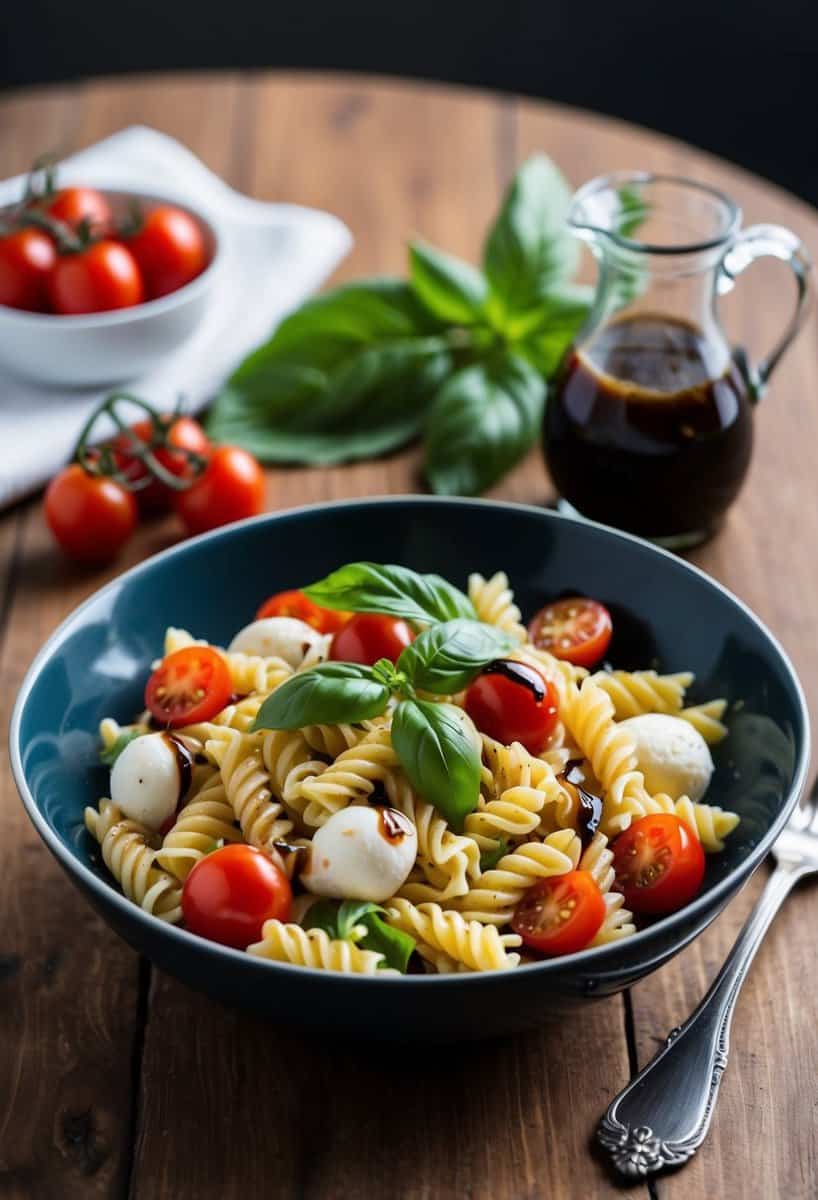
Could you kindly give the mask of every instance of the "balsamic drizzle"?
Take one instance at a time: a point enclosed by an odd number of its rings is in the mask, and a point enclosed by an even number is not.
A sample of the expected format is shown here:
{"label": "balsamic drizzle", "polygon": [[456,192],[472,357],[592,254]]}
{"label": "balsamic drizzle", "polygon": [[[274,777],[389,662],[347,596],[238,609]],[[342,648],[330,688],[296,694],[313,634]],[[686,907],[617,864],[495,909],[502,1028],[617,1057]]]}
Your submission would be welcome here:
{"label": "balsamic drizzle", "polygon": [[513,660],[503,659],[496,659],[483,668],[481,674],[498,674],[515,683],[527,688],[532,694],[536,702],[540,703],[545,699],[546,691],[542,678],[535,670],[522,663]]}
{"label": "balsamic drizzle", "polygon": [[179,802],[183,800],[191,785],[194,759],[191,752],[181,739],[169,731],[165,731],[162,736],[166,742],[175,754],[179,776]]}
{"label": "balsamic drizzle", "polygon": [[582,767],[582,760],[576,759],[568,762],[560,778],[575,791],[577,798],[577,831],[583,850],[590,844],[599,827],[603,807],[601,798],[589,792],[582,786],[585,776]]}

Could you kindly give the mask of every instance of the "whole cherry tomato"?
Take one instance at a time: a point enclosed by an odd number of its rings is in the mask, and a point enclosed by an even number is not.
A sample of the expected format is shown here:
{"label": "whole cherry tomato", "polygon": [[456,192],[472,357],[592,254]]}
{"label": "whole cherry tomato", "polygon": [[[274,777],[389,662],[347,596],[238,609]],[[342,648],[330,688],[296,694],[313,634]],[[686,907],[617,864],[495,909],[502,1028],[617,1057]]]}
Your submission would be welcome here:
{"label": "whole cherry tomato", "polygon": [[45,494],[45,513],[48,524],[60,545],[69,557],[84,563],[104,563],[113,559],[133,532],[137,522],[137,506],[132,494],[112,479],[87,473],[79,464],[73,463],[54,476]]}
{"label": "whole cherry tomato", "polygon": [[85,187],[68,187],[59,190],[52,200],[47,204],[46,211],[48,215],[76,230],[83,223],[87,225],[91,233],[97,236],[109,233],[113,223],[113,216],[110,204],[104,195],[96,189]]}
{"label": "whole cherry tomato", "polygon": [[415,636],[406,621],[385,615],[366,613],[359,613],[353,615],[335,635],[331,644],[329,656],[331,660],[373,665],[381,658],[389,659],[394,663],[402,652]]}
{"label": "whole cherry tomato", "polygon": [[159,724],[177,727],[209,720],[225,707],[233,691],[230,672],[223,656],[209,646],[189,646],[166,656],[148,679],[145,692],[145,704]]}
{"label": "whole cherry tomato", "polygon": [[172,206],[164,205],[154,209],[146,215],[139,231],[126,241],[142,272],[148,294],[152,298],[169,294],[190,282],[204,270],[208,263],[208,252],[202,227],[188,212]]}
{"label": "whole cherry tomato", "polygon": [[300,590],[289,590],[271,595],[258,609],[255,619],[262,619],[272,617],[287,617],[299,619],[324,634],[337,632],[350,618],[351,614],[347,612],[329,610],[317,605]]}
{"label": "whole cherry tomato", "polygon": [[705,870],[705,858],[700,842],[685,822],[673,814],[659,813],[646,816],[633,823],[612,842],[617,889],[624,893],[626,906],[635,912],[657,914],[673,912],[687,904],[700,888]]}
{"label": "whole cherry tomato", "polygon": [[289,919],[292,903],[292,892],[286,874],[260,850],[245,844],[233,844],[216,850],[198,861],[185,880],[182,895],[182,910],[187,927],[199,936],[240,950],[261,939],[264,922],[273,919],[285,922]]}
{"label": "whole cherry tomato", "polygon": [[600,602],[582,597],[569,597],[548,604],[538,612],[529,624],[529,635],[536,646],[549,652],[556,657],[570,662],[577,666],[590,668],[602,659],[609,645],[612,633],[612,621],[608,611]]}
{"label": "whole cherry tomato", "polygon": [[174,495],[174,507],[189,533],[195,534],[260,513],[264,505],[265,488],[264,473],[256,459],[244,450],[236,447],[220,446],[213,451],[208,466],[189,488]]}
{"label": "whole cherry tomato", "polygon": [[48,306],[47,281],[57,259],[56,247],[50,237],[41,230],[33,228],[23,228],[10,233],[0,239],[0,304],[31,311],[44,311]]}
{"label": "whole cherry tomato", "polygon": [[[206,459],[213,448],[200,424],[190,416],[161,417],[162,430],[158,432],[150,419],[137,422],[131,427],[137,438],[150,446],[158,462],[174,476],[193,478],[195,471],[187,454],[177,451],[187,451]],[[125,474],[130,482],[137,483],[151,474],[141,460],[133,454],[133,446],[128,436],[122,433],[113,442],[118,469]],[[141,510],[148,512],[164,511],[172,506],[175,491],[154,477],[149,484],[134,492]]]}
{"label": "whole cherry tomato", "polygon": [[553,685],[537,670],[530,665],[508,660],[498,660],[485,668],[470,685],[466,693],[464,707],[478,729],[492,738],[507,745],[518,741],[531,753],[536,755],[542,750],[558,719],[558,695]]}
{"label": "whole cherry tomato", "polygon": [[527,889],[512,918],[511,925],[527,946],[545,955],[554,956],[575,953],[588,945],[601,927],[606,913],[606,906],[600,890],[590,872],[583,870],[574,870],[565,874],[542,879]]}
{"label": "whole cherry tomato", "polygon": [[102,239],[79,251],[60,256],[50,276],[48,289],[52,307],[56,313],[74,315],[106,311],[133,306],[145,300],[144,284],[136,262],[127,248],[117,242]]}

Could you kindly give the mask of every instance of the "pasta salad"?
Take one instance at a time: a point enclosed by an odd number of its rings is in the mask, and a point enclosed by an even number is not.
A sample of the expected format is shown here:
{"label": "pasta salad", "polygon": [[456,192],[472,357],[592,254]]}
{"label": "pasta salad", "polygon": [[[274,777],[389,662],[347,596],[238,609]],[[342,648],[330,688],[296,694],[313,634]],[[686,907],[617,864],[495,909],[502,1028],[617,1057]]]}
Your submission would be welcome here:
{"label": "pasta salad", "polygon": [[466,593],[441,578],[392,565],[353,562],[305,589],[275,594],[224,650],[171,627],[145,690],[145,712],[128,726],[107,717],[101,724],[102,760],[111,767],[109,796],[85,811],[85,826],[98,844],[105,867],[127,897],[156,918],[261,958],[299,966],[375,976],[505,969],[629,937],[645,921],[685,906],[702,886],[706,854],[719,852],[739,817],[705,802],[713,768],[709,747],[726,735],[724,698],[688,706],[692,674],[615,670],[605,663],[613,623],[602,603],[578,595],[547,603],[525,626],[505,574],[470,576]]}

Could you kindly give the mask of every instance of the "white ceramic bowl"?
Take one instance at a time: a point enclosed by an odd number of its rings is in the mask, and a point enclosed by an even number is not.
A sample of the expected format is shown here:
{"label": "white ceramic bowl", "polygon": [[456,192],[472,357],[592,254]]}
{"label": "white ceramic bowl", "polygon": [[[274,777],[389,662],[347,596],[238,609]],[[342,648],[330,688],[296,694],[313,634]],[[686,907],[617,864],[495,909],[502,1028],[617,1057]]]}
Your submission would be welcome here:
{"label": "white ceramic bowl", "polygon": [[[204,271],[189,284],[166,296],[132,307],[105,312],[72,316],[32,313],[0,305],[0,364],[19,375],[49,386],[74,387],[121,384],[138,377],[174,351],[195,331],[208,307],[222,263],[220,240],[211,222],[193,209],[187,209],[204,230],[210,261]],[[106,190],[116,214],[136,199],[149,208],[165,202],[184,208],[175,201],[166,201],[157,196]]]}

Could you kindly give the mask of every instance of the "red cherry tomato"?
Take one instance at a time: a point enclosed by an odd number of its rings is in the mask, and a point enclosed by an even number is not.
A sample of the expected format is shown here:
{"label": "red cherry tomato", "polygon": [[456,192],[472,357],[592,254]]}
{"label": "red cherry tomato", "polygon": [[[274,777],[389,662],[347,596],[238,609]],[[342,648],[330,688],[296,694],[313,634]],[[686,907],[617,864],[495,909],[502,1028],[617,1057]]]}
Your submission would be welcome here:
{"label": "red cherry tomato", "polygon": [[52,270],[48,287],[52,308],[58,314],[73,315],[108,311],[137,305],[145,300],[144,284],[136,262],[126,247],[114,241],[101,240],[80,251],[61,256]]}
{"label": "red cherry tomato", "polygon": [[57,259],[56,249],[50,237],[40,229],[24,228],[0,238],[0,304],[31,311],[44,311],[48,306],[47,281]]}
{"label": "red cherry tomato", "polygon": [[545,955],[554,956],[574,953],[587,946],[601,927],[605,917],[606,909],[603,897],[592,875],[586,870],[575,870],[563,875],[542,879],[529,888],[518,905],[511,922],[513,929],[529,947]]}
{"label": "red cherry tomato", "polygon": [[126,242],[140,267],[149,296],[153,298],[169,294],[190,282],[204,270],[208,263],[208,252],[202,227],[190,214],[180,208],[164,205],[148,212],[139,231]]}
{"label": "red cherry tomato", "polygon": [[558,695],[553,685],[537,670],[529,665],[507,660],[498,660],[484,669],[467,689],[464,708],[479,730],[496,740],[505,744],[520,742],[531,754],[539,754],[558,721]]}
{"label": "red cherry tomato", "polygon": [[173,500],[175,509],[190,534],[195,534],[258,514],[264,509],[265,483],[263,470],[255,458],[244,450],[236,447],[220,446],[213,451],[207,468],[188,489],[175,493]]}
{"label": "red cherry tomato", "polygon": [[626,906],[634,912],[656,914],[673,912],[687,904],[700,888],[705,870],[704,852],[698,839],[685,822],[673,814],[652,814],[636,821],[613,841],[612,847],[617,889],[623,892]]}
{"label": "red cherry tomato", "polygon": [[260,607],[256,615],[256,619],[275,617],[290,617],[303,621],[324,634],[337,632],[350,619],[351,613],[334,611],[320,607],[311,600],[301,590],[289,590],[272,595]]}
{"label": "red cherry tomato", "polygon": [[381,658],[386,658],[395,663],[401,652],[413,641],[414,634],[405,620],[378,614],[360,613],[353,615],[335,635],[331,644],[329,656],[331,660],[373,665]]}
{"label": "red cherry tomato", "polygon": [[95,189],[84,187],[70,187],[59,190],[47,206],[46,211],[48,215],[66,224],[75,230],[84,222],[94,235],[106,234],[110,231],[113,221],[112,211],[108,201],[104,195]]}
{"label": "red cherry tomato", "polygon": [[59,472],[50,483],[45,495],[45,513],[47,521],[57,541],[68,556],[80,562],[101,564],[112,560],[133,532],[137,523],[137,506],[132,494],[112,479],[88,474],[80,465],[73,463]]}
{"label": "red cherry tomato", "polygon": [[[165,469],[178,478],[193,477],[195,472],[187,455],[174,450],[188,451],[207,459],[213,448],[200,424],[188,415],[176,418],[162,417],[163,433],[158,434],[151,420],[138,421],[131,428],[136,436],[151,447],[156,458]],[[120,434],[113,443],[118,468],[133,484],[143,479],[150,473],[139,458],[134,456],[130,440],[126,434]],[[148,485],[135,492],[140,509],[153,512],[166,510],[171,507],[175,492],[155,477]]]}
{"label": "red cherry tomato", "polygon": [[182,895],[182,910],[187,927],[199,936],[240,950],[261,939],[264,922],[273,919],[285,922],[291,917],[292,891],[286,875],[260,850],[244,844],[231,844],[213,852],[198,861],[185,880]]}
{"label": "red cherry tomato", "polygon": [[549,652],[557,658],[567,660],[575,665],[590,668],[603,658],[611,639],[612,623],[608,610],[598,601],[582,597],[568,597],[547,605],[538,612],[529,624],[529,635],[536,646]]}
{"label": "red cherry tomato", "polygon": [[145,704],[158,723],[172,727],[177,727],[209,720],[225,707],[233,692],[230,672],[224,658],[209,646],[190,646],[168,655],[149,677],[145,692]]}

